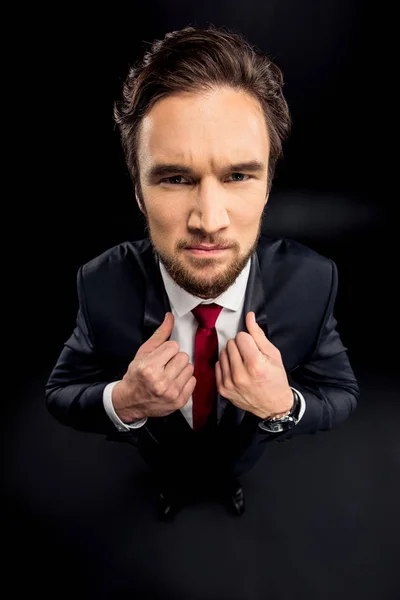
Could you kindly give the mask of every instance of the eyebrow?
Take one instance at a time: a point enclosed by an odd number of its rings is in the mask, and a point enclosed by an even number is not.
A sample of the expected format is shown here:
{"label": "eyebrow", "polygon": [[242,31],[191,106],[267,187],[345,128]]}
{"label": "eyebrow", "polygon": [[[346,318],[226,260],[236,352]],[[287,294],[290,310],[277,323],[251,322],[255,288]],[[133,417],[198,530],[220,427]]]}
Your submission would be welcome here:
{"label": "eyebrow", "polygon": [[[194,170],[189,167],[183,165],[170,163],[156,163],[147,171],[146,176],[147,180],[151,183],[156,181],[158,178],[169,175],[172,173],[178,173],[182,175],[186,175],[191,176],[195,175]],[[265,170],[265,166],[263,162],[255,160],[245,162],[228,164],[222,171],[225,172],[241,172],[243,171],[255,173],[261,172]]]}

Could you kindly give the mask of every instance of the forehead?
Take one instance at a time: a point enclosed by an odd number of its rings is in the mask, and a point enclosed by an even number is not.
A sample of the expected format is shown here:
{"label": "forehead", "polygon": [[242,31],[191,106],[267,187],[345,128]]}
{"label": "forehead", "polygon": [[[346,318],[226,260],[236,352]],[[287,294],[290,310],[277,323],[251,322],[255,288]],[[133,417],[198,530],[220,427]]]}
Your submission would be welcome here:
{"label": "forehead", "polygon": [[269,138],[262,108],[256,99],[242,92],[224,88],[200,93],[180,93],[163,98],[157,102],[142,120],[139,138],[139,159],[146,163],[160,161],[167,159],[188,163],[205,160],[211,164],[244,161],[256,155],[261,160],[266,161],[269,153]]}

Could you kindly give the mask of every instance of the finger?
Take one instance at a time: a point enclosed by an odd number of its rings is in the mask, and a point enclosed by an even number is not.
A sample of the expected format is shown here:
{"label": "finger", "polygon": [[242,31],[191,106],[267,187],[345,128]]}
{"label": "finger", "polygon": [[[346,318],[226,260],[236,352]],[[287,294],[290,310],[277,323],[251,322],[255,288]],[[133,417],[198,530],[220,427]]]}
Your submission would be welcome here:
{"label": "finger", "polygon": [[236,336],[235,340],[237,349],[240,355],[242,362],[244,366],[247,371],[253,366],[261,360],[259,359],[265,360],[265,354],[261,352],[252,336],[248,333],[244,332],[239,332]]}
{"label": "finger", "polygon": [[[230,368],[230,374],[233,382],[235,383],[239,380],[243,380],[246,373],[246,368],[243,361],[242,355],[237,346],[236,340],[230,339],[227,344],[226,348],[228,356]],[[253,352],[251,353],[251,357],[247,354],[247,363],[250,359],[255,360],[253,357],[256,352],[259,356],[259,352],[249,334],[246,335],[248,341],[244,342],[244,346],[248,347],[251,343]]]}
{"label": "finger", "polygon": [[249,334],[251,335],[260,351],[264,354],[272,358],[276,358],[279,351],[267,338],[263,330],[257,323],[255,319],[255,312],[248,312],[246,316],[246,324]]}
{"label": "finger", "polygon": [[174,317],[171,312],[167,312],[162,323],[148,340],[142,344],[137,353],[140,356],[144,354],[147,354],[155,350],[168,340],[172,332],[174,324]]}
{"label": "finger", "polygon": [[231,377],[229,361],[226,349],[223,349],[220,353],[219,361],[221,369],[222,385],[226,388],[232,386],[232,381]]}
{"label": "finger", "polygon": [[215,364],[215,368],[216,382],[218,392],[222,395],[226,395],[229,394],[229,390],[225,387],[223,379],[222,370],[220,361],[219,361]]}
{"label": "finger", "polygon": [[221,368],[220,363],[218,360],[215,365],[215,372],[217,389],[220,393],[223,386]]}
{"label": "finger", "polygon": [[169,380],[174,381],[181,373],[185,369],[189,362],[189,355],[184,352],[179,352],[173,356],[165,365],[164,370],[164,374]]}
{"label": "finger", "polygon": [[194,376],[191,376],[187,382],[183,387],[182,391],[177,401],[177,404],[181,407],[185,406],[193,393],[194,390],[197,382]]}
{"label": "finger", "polygon": [[183,392],[184,394],[185,387],[190,381],[193,377],[193,373],[194,369],[193,365],[189,363],[181,372],[176,378],[173,382],[176,382],[177,387],[180,391],[181,396]]}
{"label": "finger", "polygon": [[165,368],[169,361],[180,352],[179,342],[173,340],[169,340],[156,349],[150,354],[146,354],[145,357],[146,362],[150,362],[155,365],[156,368]]}

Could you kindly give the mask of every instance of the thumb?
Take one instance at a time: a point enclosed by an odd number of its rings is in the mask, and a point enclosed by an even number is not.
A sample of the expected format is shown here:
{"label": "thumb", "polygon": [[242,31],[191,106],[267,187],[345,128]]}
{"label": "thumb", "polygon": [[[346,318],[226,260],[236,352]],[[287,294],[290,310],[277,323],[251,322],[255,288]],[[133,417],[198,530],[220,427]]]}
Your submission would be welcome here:
{"label": "thumb", "polygon": [[256,321],[254,312],[249,312],[246,316],[246,323],[249,334],[251,335],[260,351],[267,356],[273,358],[277,357],[277,349],[268,339],[265,334],[263,330]]}
{"label": "thumb", "polygon": [[153,334],[140,348],[140,354],[147,354],[155,350],[165,342],[170,336],[172,332],[174,324],[174,317],[171,312],[167,312],[161,325],[157,328]]}

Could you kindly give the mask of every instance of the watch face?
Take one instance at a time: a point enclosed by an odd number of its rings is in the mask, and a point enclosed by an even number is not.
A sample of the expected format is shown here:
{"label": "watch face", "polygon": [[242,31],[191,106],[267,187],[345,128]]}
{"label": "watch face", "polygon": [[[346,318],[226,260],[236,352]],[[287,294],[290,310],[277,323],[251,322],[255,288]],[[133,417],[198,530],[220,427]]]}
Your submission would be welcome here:
{"label": "watch face", "polygon": [[259,423],[259,426],[262,430],[274,433],[278,433],[287,431],[291,429],[295,424],[293,417],[289,416],[282,419],[283,420],[273,421],[264,421]]}

